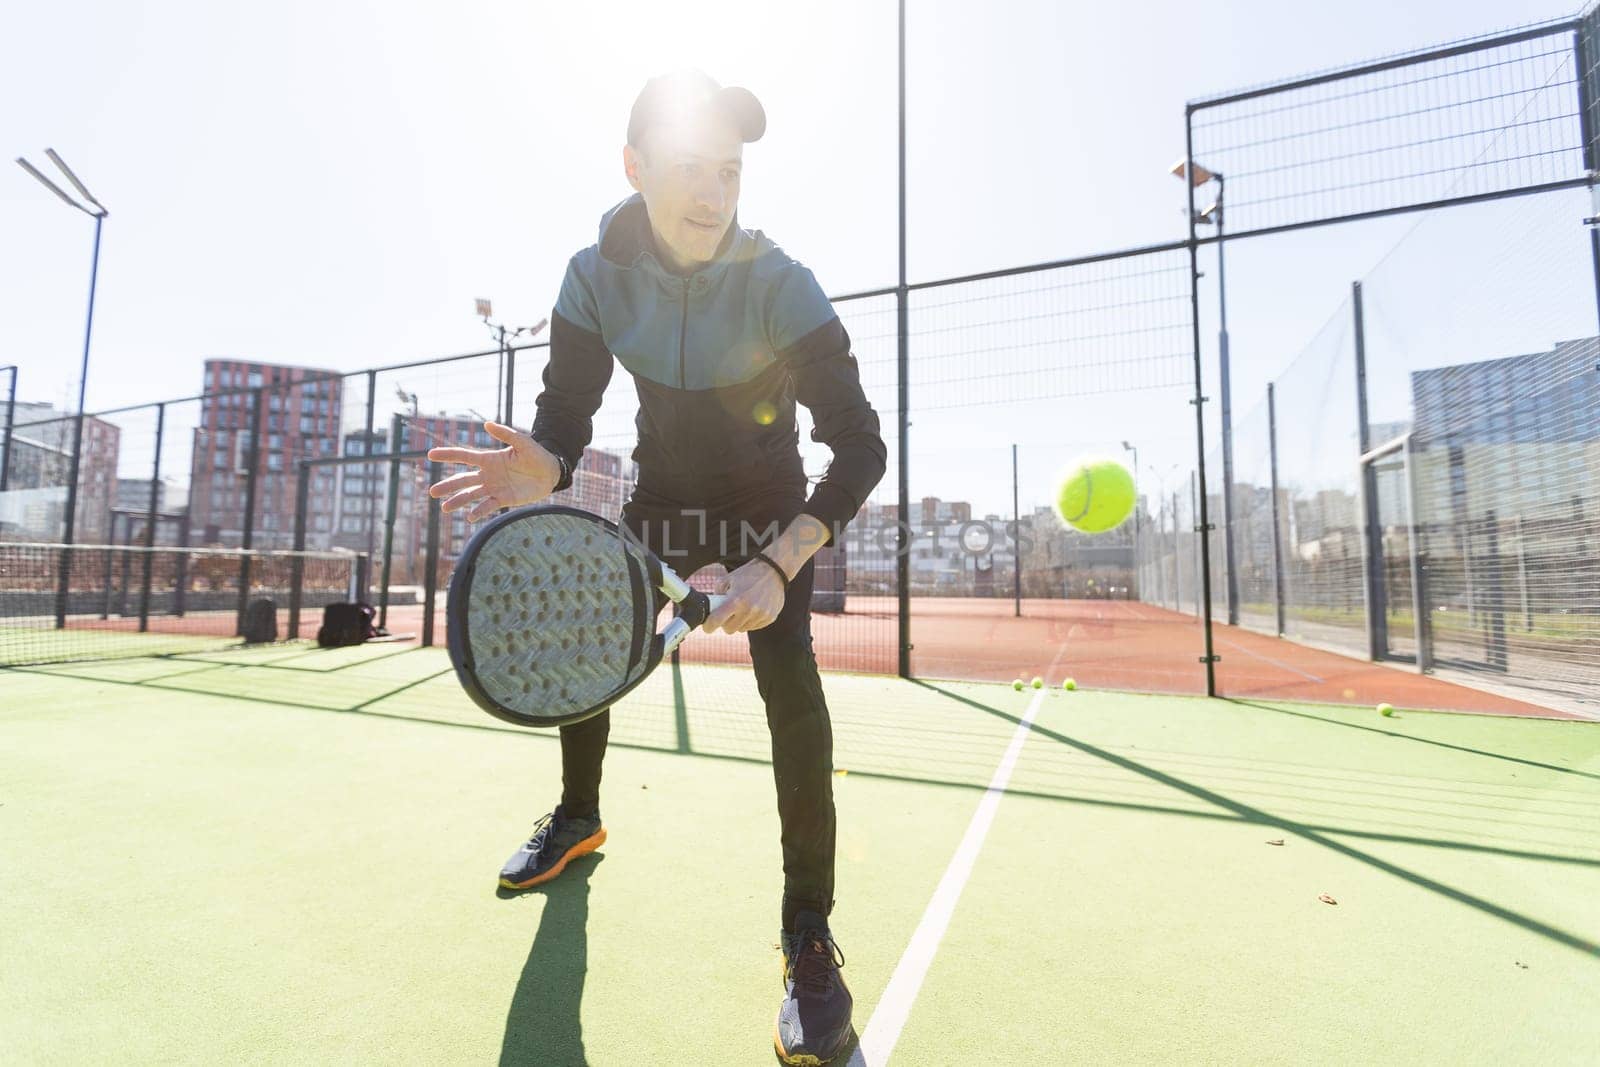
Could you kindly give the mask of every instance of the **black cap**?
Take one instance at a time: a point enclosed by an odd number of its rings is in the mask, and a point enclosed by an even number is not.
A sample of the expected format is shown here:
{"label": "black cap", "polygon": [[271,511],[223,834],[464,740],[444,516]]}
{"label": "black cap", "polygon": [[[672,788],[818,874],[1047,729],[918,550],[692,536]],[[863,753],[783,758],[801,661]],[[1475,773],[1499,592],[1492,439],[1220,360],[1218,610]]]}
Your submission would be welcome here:
{"label": "black cap", "polygon": [[684,122],[706,113],[719,114],[732,120],[745,144],[759,140],[765,132],[766,120],[764,109],[753,93],[742,87],[723,87],[700,70],[686,70],[658,76],[649,80],[640,92],[631,110],[628,128],[628,143],[638,148],[644,135],[651,126]]}

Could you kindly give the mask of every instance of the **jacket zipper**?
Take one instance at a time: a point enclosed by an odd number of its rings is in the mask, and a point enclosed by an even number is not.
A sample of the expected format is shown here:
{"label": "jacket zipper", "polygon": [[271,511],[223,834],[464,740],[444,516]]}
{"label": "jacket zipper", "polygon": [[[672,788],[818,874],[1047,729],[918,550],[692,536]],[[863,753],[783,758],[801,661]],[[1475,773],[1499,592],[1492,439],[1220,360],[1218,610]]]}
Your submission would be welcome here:
{"label": "jacket zipper", "polygon": [[683,282],[682,317],[680,329],[680,351],[679,355],[680,389],[686,389],[686,335],[690,279],[685,278]]}

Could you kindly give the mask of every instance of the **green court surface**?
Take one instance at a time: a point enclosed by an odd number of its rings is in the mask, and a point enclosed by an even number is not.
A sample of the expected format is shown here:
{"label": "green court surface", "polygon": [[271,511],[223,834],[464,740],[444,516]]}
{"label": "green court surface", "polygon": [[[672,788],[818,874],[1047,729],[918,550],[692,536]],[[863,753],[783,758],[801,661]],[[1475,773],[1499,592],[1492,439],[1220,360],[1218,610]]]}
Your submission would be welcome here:
{"label": "green court surface", "polygon": [[[498,723],[467,702],[440,650],[274,648],[0,671],[0,1061],[9,1063],[770,1064],[772,1021],[781,993],[777,930],[781,872],[766,726],[748,670],[663,667],[615,712],[602,804],[611,840],[542,892],[498,893],[496,871],[560,792],[556,737]],[[1600,725],[1097,693],[826,675],[835,726],[839,904],[833,917],[864,1040],[852,1064],[1594,1062],[1600,1022]]]}

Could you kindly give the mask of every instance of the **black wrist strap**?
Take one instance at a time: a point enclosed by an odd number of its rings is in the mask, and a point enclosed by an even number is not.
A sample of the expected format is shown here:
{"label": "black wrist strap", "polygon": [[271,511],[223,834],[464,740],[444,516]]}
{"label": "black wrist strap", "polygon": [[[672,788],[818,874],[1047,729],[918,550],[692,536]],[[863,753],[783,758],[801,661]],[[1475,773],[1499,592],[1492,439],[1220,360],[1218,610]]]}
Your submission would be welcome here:
{"label": "black wrist strap", "polygon": [[787,592],[790,584],[790,580],[783,568],[769,557],[763,553],[759,553],[752,557],[752,560],[758,560],[770,567],[777,573],[782,583],[784,591]]}

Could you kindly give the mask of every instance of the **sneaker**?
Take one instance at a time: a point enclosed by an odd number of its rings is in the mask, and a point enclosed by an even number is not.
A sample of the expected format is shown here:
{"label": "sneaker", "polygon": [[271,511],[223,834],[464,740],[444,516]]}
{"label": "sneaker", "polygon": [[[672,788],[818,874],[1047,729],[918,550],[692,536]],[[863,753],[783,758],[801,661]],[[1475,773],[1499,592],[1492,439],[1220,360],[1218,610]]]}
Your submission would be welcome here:
{"label": "sneaker", "polygon": [[801,912],[796,921],[797,934],[783,933],[785,996],[776,1019],[774,1039],[777,1055],[786,1064],[814,1067],[831,1061],[847,1048],[854,1035],[851,1020],[853,1000],[839,973],[845,956],[834,942],[825,919],[815,912]]}
{"label": "sneaker", "polygon": [[547,882],[560,875],[570,861],[592,852],[605,842],[607,835],[597,811],[593,816],[574,818],[566,815],[559,804],[553,811],[541,818],[529,840],[510,857],[500,872],[500,886],[510,889],[527,889]]}

